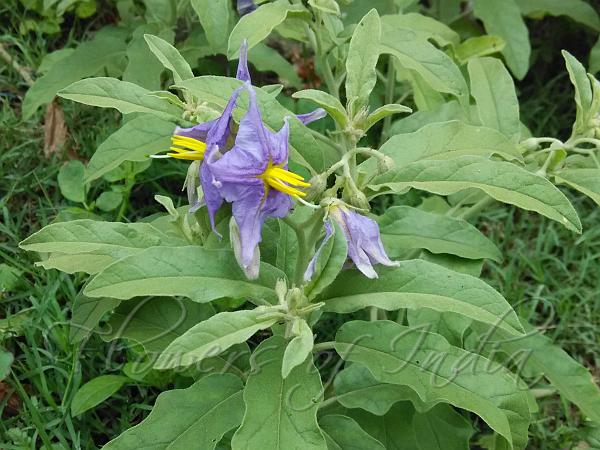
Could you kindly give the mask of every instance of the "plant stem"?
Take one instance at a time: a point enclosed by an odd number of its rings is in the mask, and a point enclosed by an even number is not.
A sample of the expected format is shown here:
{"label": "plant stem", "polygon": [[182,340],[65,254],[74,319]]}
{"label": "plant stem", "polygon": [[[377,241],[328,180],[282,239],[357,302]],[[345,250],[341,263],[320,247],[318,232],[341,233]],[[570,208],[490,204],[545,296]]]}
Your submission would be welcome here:
{"label": "plant stem", "polygon": [[492,197],[486,196],[478,201],[462,213],[457,215],[456,217],[461,219],[466,220],[474,216],[480,212],[495,201]]}
{"label": "plant stem", "polygon": [[328,341],[326,342],[318,343],[313,346],[313,352],[318,352],[323,351],[330,350],[335,348],[335,342],[333,341]]}

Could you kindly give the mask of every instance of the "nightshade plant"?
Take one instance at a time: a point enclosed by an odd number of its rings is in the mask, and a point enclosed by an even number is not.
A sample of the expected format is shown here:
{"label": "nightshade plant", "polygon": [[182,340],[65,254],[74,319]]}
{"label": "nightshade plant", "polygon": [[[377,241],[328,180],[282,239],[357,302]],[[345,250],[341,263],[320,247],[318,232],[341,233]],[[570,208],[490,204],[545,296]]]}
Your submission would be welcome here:
{"label": "nightshade plant", "polygon": [[[236,78],[208,75],[195,77],[189,64],[174,47],[157,36],[145,35],[149,48],[173,77],[168,91],[153,91],[110,76],[80,80],[60,91],[60,97],[91,105],[114,108],[133,117],[101,146],[90,163],[88,176],[149,156],[179,158],[188,189],[189,205],[176,208],[171,198],[156,196],[167,211],[131,224],[84,219],[52,223],[21,243],[22,248],[42,254],[42,267],[91,274],[73,309],[72,340],[79,341],[99,325],[107,341],[122,339],[132,344],[122,374],[106,374],[81,386],[70,407],[75,416],[94,406],[127,383],[178,387],[160,394],[150,415],[104,446],[108,449],[297,449],[468,449],[471,441],[490,449],[524,449],[536,410],[535,388],[551,389],[577,406],[590,425],[600,422],[600,392],[585,369],[520,318],[503,296],[479,278],[485,260],[502,259],[495,245],[467,221],[496,201],[541,214],[580,234],[582,228],[576,210],[555,184],[564,184],[600,202],[600,84],[570,53],[563,54],[575,89],[577,113],[571,137],[564,142],[552,137],[533,137],[521,122],[513,80],[501,61],[484,48],[458,59],[461,40],[457,32],[429,17],[405,10],[413,1],[396,1],[393,14],[363,9],[366,2],[341,7],[334,0],[310,0],[307,5],[279,0],[248,9],[228,34],[227,56],[240,59]],[[313,50],[326,90],[301,89],[291,96],[311,101],[321,110],[298,116],[280,103],[291,104],[281,86],[252,86],[245,54],[274,31]],[[220,7],[230,2],[215,1],[212,11],[201,10],[208,40],[216,42]],[[334,123],[326,134],[305,126],[325,110]],[[399,97],[411,101],[415,111],[395,100]],[[321,364],[326,355],[335,362],[334,367]],[[323,328],[331,323],[340,324],[337,331]],[[108,324],[98,325],[108,313]]]}

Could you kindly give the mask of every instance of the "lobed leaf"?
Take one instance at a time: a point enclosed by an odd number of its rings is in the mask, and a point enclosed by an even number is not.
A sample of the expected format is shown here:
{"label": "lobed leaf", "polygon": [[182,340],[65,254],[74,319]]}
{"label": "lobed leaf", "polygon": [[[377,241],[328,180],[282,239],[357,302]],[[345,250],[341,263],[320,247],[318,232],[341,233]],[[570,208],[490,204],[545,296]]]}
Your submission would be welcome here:
{"label": "lobed leaf", "polygon": [[209,450],[214,449],[225,433],[239,425],[243,415],[242,386],[240,379],[230,374],[213,374],[202,378],[187,389],[177,389],[160,393],[151,414],[139,424],[129,429],[103,447],[104,450],[131,450],[145,448],[150,448],[158,450],[199,448]]}

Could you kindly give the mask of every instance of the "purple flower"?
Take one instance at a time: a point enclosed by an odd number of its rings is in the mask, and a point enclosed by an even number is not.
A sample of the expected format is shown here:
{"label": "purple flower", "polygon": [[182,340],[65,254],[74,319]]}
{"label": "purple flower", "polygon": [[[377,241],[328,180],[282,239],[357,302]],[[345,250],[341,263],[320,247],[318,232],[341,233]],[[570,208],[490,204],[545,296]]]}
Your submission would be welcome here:
{"label": "purple flower", "polygon": [[268,217],[286,217],[292,206],[291,196],[301,197],[307,195],[297,188],[310,186],[302,177],[287,170],[288,154],[289,124],[287,117],[282,128],[274,134],[264,126],[254,90],[248,82],[244,86],[249,96],[249,109],[239,125],[239,130],[233,148],[220,156],[218,151],[207,152],[207,156],[201,168],[201,181],[211,221],[214,225],[214,215],[224,201],[232,203],[232,213],[239,230],[240,246],[240,263],[247,273],[257,273],[251,266],[256,263],[255,253],[261,238],[261,229],[264,222]]}
{"label": "purple flower", "polygon": [[257,9],[256,5],[254,4],[253,0],[237,0],[237,9],[238,13],[242,16],[246,14],[250,13]]}
{"label": "purple flower", "polygon": [[[373,220],[355,212],[345,206],[339,204],[335,204],[329,207],[329,218],[336,221],[343,233],[348,243],[348,256],[362,273],[369,278],[378,278],[373,266],[378,263],[388,266],[396,266],[400,263],[391,261],[387,255],[382,243],[378,224]],[[331,223],[325,222],[326,235],[308,266],[304,276],[305,281],[309,281],[313,276],[316,263],[322,249],[333,234],[333,228]]]}

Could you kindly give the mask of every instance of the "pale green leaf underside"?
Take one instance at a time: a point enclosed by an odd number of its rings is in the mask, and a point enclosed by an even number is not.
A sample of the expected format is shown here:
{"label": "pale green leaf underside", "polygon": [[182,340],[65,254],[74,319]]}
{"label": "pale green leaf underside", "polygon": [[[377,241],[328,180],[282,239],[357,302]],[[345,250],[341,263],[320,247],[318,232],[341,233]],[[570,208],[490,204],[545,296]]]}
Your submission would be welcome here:
{"label": "pale green leaf underside", "polygon": [[160,394],[150,415],[141,423],[129,429],[103,447],[106,450],[136,450],[140,449],[167,450],[180,450],[196,448],[210,450],[214,449],[225,433],[239,425],[243,415],[242,384],[241,379],[229,374],[214,374],[202,378],[189,388],[166,391]]}
{"label": "pale green leaf underside", "polygon": [[426,308],[442,312],[454,312],[481,322],[498,326],[510,333],[517,335],[522,334],[522,327],[518,318],[506,300],[496,291],[480,279],[456,272],[423,260],[408,260],[401,262],[399,267],[378,269],[379,278],[371,280],[360,277],[353,271],[344,271],[329,288],[323,292],[320,299],[325,302],[324,310],[343,314],[354,312],[367,307],[372,306],[391,311],[403,308],[417,309]]}
{"label": "pale green leaf underside", "polygon": [[597,204],[600,206],[600,169],[564,169],[557,173],[555,176],[556,181],[567,185],[581,192],[592,199]]}
{"label": "pale green leaf underside", "polygon": [[401,192],[409,188],[419,189],[440,195],[449,195],[470,188],[480,189],[495,199],[521,208],[539,213],[562,224],[567,228],[578,233],[581,233],[581,223],[576,211],[562,192],[546,179],[511,163],[495,161],[479,157],[464,156],[444,161],[419,161],[402,168],[396,169],[375,178],[370,186],[374,196],[390,192]]}
{"label": "pale green leaf underside", "polygon": [[521,449],[526,445],[529,422],[529,413],[527,395],[518,385],[513,375],[505,369],[481,356],[450,345],[442,336],[426,332],[421,329],[412,329],[390,321],[365,322],[356,321],[343,324],[336,336],[336,350],[345,360],[365,365],[378,381],[408,386],[415,390],[423,401],[435,403],[446,402],[475,413],[506,440],[510,448]]}
{"label": "pale green leaf underside", "polygon": [[225,250],[206,250],[198,246],[186,247],[157,247],[147,249],[137,254],[122,259],[107,267],[90,281],[85,290],[86,295],[93,297],[103,296],[124,299],[140,296],[185,296],[199,302],[206,302],[224,297],[262,299],[275,302],[277,298],[273,289],[278,278],[284,278],[284,274],[274,267],[261,263],[259,279],[252,281],[248,280],[236,262],[232,252]]}

